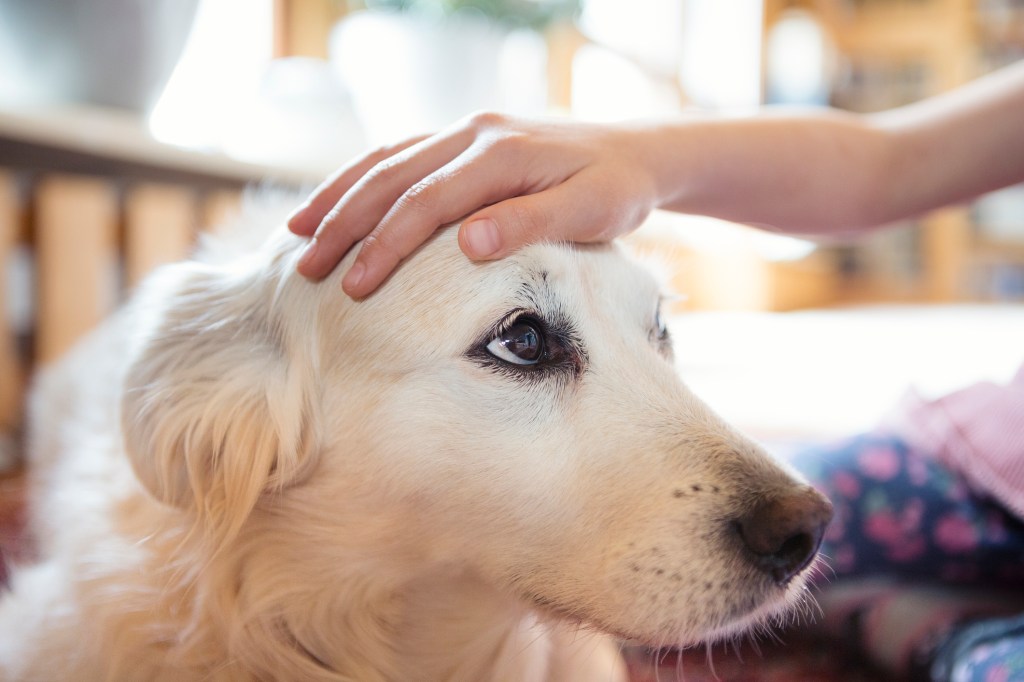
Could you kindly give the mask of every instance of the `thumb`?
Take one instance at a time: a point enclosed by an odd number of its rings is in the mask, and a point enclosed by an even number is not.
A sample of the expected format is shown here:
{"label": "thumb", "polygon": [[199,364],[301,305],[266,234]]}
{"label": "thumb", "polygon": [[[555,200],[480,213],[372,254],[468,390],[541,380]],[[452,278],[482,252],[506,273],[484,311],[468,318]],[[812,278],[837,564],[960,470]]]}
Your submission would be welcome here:
{"label": "thumb", "polygon": [[593,186],[574,178],[562,184],[547,190],[506,200],[480,210],[464,220],[460,228],[459,243],[464,253],[473,260],[491,260],[501,258],[522,246],[542,241],[593,242],[610,240],[639,226],[650,212],[649,203],[629,197],[617,197],[614,191],[600,192]]}
{"label": "thumb", "polygon": [[578,214],[574,209],[572,198],[552,189],[540,193],[517,197],[487,207],[465,219],[460,227],[459,236],[460,249],[472,260],[491,260],[501,258],[522,246],[541,241],[580,240],[581,236],[574,233],[582,228],[575,219]]}

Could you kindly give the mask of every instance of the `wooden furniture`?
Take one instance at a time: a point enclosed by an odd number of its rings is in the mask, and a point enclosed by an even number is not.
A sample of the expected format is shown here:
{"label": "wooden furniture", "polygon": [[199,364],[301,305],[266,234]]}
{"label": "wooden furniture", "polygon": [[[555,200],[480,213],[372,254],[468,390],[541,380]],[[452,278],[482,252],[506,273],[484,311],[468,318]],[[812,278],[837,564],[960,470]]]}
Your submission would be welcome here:
{"label": "wooden furniture", "polygon": [[140,121],[127,114],[91,108],[56,108],[21,110],[0,107],[0,420],[0,434],[16,432],[22,416],[22,396],[26,377],[35,366],[54,360],[114,309],[138,281],[155,266],[187,255],[198,232],[221,223],[239,204],[244,186],[269,180],[279,186],[308,186],[319,180],[319,174],[269,168],[236,161],[222,155],[187,150],[154,141]]}
{"label": "wooden furniture", "polygon": [[[20,398],[23,384],[23,368],[18,354],[15,337],[10,328],[9,319],[7,281],[7,277],[0,277],[0,432],[12,430],[20,420],[21,412]],[[19,237],[19,217],[15,187],[10,173],[0,171],[0,263],[8,263]]]}
{"label": "wooden furniture", "polygon": [[[895,107],[951,89],[1024,55],[1024,9],[1010,0],[983,2],[976,0],[765,0],[765,26],[768,31],[787,8],[798,7],[809,10],[820,20],[839,52],[843,75],[831,97],[836,106],[857,111],[875,111]],[[969,205],[937,210],[918,221],[912,241],[890,233],[890,249],[905,249],[907,241],[913,242],[903,260],[907,265],[904,273],[871,273],[855,283],[859,298],[884,299],[899,291],[901,298],[934,302],[983,299],[990,294],[973,286],[988,265],[983,254],[992,254],[981,235]],[[1024,268],[1024,260],[1008,254],[1002,261]],[[1021,242],[1024,246],[1024,208],[1020,220]]]}
{"label": "wooden furniture", "polygon": [[337,21],[346,13],[347,3],[330,0],[274,0],[274,57],[301,56],[319,58],[326,58],[328,54],[328,42],[330,33]]}

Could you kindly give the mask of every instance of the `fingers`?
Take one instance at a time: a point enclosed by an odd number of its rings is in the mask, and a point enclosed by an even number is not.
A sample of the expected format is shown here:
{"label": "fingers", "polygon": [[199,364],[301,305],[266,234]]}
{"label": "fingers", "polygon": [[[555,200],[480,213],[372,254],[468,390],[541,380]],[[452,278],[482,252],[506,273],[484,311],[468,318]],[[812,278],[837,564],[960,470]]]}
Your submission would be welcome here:
{"label": "fingers", "polygon": [[343,276],[343,289],[356,299],[368,295],[440,226],[475,211],[459,230],[460,247],[474,260],[500,258],[523,244],[543,240],[591,241],[609,238],[635,227],[651,208],[637,190],[636,170],[625,169],[601,132],[587,128],[568,135],[564,126],[543,122],[517,121],[486,113],[469,117],[436,136],[415,139],[360,159],[323,184],[289,223],[294,233],[314,235],[298,263],[298,272],[313,279],[326,276],[357,241],[364,240],[349,271]]}
{"label": "fingers", "polygon": [[336,265],[353,244],[367,236],[401,197],[424,178],[456,157],[467,145],[464,135],[454,132],[421,140],[370,167],[346,190],[320,222],[309,245],[297,264],[300,274],[316,279],[326,276]]}
{"label": "fingers", "polygon": [[459,231],[459,244],[465,254],[473,260],[489,260],[501,258],[525,245],[542,241],[590,242],[607,240],[635,229],[649,214],[651,207],[647,201],[623,194],[615,187],[604,187],[607,183],[585,171],[573,176],[565,182],[543,192],[509,199],[483,209],[465,219]]}
{"label": "fingers", "polygon": [[344,291],[355,298],[366,296],[384,281],[403,259],[413,252],[440,226],[454,221],[469,212],[504,197],[520,193],[521,174],[511,170],[514,164],[509,158],[500,167],[481,155],[465,155],[415,184],[398,199],[381,222],[363,242],[355,261],[342,282]]}
{"label": "fingers", "polygon": [[287,221],[288,228],[294,233],[301,236],[312,236],[323,219],[343,195],[374,166],[388,158],[426,139],[428,135],[421,135],[390,146],[381,148],[356,159],[333,174],[316,188],[307,200],[290,215]]}

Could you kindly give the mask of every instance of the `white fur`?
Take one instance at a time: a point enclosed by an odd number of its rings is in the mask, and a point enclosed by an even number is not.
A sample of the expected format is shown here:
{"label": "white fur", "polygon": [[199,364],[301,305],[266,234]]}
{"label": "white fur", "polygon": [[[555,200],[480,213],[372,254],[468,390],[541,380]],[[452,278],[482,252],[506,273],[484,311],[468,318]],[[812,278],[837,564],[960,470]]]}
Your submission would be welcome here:
{"label": "white fur", "polygon": [[[656,646],[730,635],[783,610],[805,589],[803,576],[781,587],[753,568],[724,528],[758,498],[799,484],[757,446],[724,424],[682,385],[654,331],[658,292],[652,278],[614,247],[532,246],[501,262],[473,265],[458,252],[452,230],[442,231],[369,299],[355,304],[341,293],[338,273],[316,285],[293,273],[302,241],[280,230],[259,250],[233,260],[174,264],[157,272],[125,310],[39,379],[32,407],[33,527],[42,560],[15,570],[12,591],[0,600],[0,680],[497,680],[623,680],[625,675],[612,635]],[[478,354],[493,324],[517,308],[569,324],[585,351],[574,369],[522,376]]]}

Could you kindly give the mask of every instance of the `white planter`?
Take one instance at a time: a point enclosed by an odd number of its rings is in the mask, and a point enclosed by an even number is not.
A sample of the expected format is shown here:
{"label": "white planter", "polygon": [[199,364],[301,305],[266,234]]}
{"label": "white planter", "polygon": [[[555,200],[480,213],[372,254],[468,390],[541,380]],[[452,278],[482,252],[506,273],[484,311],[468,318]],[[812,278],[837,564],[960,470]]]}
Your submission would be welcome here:
{"label": "white planter", "polygon": [[460,117],[475,110],[501,108],[502,96],[499,76],[506,31],[487,19],[476,15],[431,17],[415,13],[364,11],[346,17],[332,32],[330,44],[331,62],[351,90],[355,106],[371,143],[380,144],[445,127]]}
{"label": "white planter", "polygon": [[0,84],[0,98],[14,101],[76,103],[82,102],[146,112],[155,104],[181,53],[193,22],[199,0],[0,0]]}

